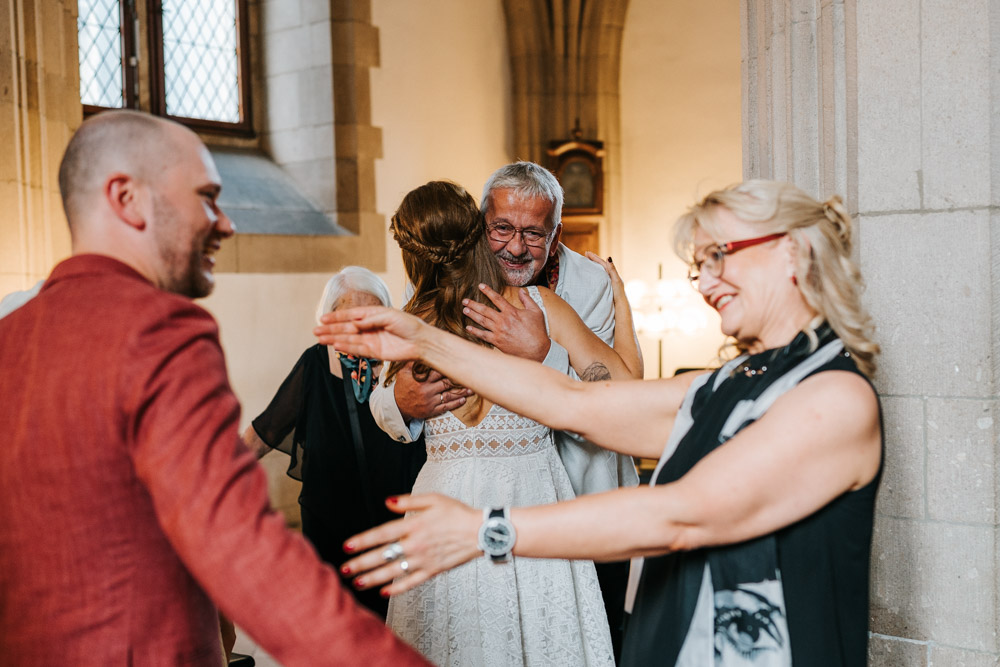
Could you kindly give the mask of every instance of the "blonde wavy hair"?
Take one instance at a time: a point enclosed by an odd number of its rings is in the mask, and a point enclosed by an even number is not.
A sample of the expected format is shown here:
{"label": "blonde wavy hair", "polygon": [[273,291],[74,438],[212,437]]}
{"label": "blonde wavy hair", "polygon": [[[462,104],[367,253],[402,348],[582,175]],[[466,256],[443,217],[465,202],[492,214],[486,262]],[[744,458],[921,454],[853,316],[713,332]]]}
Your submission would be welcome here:
{"label": "blonde wavy hair", "polygon": [[[791,183],[762,180],[750,180],[709,194],[680,217],[675,226],[675,251],[686,262],[693,263],[695,232],[699,227],[715,238],[721,236],[716,214],[719,207],[724,207],[742,220],[759,227],[761,235],[784,232],[793,239],[797,252],[795,275],[798,287],[806,302],[817,314],[803,329],[815,349],[818,343],[815,331],[825,320],[853,356],[858,367],[866,376],[872,377],[876,369],[875,358],[881,349],[873,340],[874,327],[860,300],[863,284],[858,268],[851,258],[852,238],[852,221],[839,195],[821,203]],[[745,351],[737,340],[734,346]]]}

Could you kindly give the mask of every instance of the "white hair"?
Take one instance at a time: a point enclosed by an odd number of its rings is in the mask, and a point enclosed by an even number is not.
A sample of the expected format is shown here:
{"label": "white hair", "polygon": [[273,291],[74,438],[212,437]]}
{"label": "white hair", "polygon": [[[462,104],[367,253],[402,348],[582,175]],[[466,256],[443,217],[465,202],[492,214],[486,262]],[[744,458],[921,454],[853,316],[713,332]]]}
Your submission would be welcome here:
{"label": "white hair", "polygon": [[324,314],[331,312],[335,304],[348,292],[352,290],[360,291],[373,295],[386,307],[392,307],[391,297],[387,286],[381,278],[367,268],[356,266],[346,266],[328,280],[317,308],[316,317],[317,323]]}
{"label": "white hair", "polygon": [[560,224],[564,198],[563,189],[552,172],[533,162],[521,161],[503,166],[494,172],[485,183],[480,205],[481,211],[486,216],[492,203],[492,191],[499,189],[511,189],[519,200],[539,197],[553,204],[550,219],[550,229],[554,230]]}

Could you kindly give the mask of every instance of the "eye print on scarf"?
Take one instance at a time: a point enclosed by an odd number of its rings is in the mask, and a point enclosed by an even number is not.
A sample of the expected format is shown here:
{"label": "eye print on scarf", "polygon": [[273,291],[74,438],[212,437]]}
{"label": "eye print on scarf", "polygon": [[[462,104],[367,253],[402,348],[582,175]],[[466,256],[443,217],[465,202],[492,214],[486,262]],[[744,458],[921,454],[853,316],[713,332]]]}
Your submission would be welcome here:
{"label": "eye print on scarf", "polygon": [[[716,591],[714,595],[715,609],[715,665],[740,665],[765,666],[790,665],[790,656],[787,641],[787,624],[781,607],[772,603],[768,597],[745,586],[740,586],[735,590]],[[754,585],[758,587],[769,588],[768,584],[778,584],[778,594],[777,599],[781,599],[779,583],[772,581]]]}

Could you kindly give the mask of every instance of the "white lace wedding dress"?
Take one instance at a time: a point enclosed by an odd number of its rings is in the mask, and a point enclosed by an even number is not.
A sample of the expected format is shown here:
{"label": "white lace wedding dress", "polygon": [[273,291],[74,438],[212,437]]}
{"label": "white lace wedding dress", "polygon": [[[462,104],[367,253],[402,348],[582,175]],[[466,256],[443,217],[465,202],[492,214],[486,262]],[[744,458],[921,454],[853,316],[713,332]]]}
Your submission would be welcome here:
{"label": "white lace wedding dress", "polygon": [[[398,635],[438,666],[462,667],[558,665],[565,666],[614,665],[610,633],[593,562],[514,557],[507,563],[494,563],[484,556],[441,574],[413,590],[390,599],[387,623]],[[450,413],[428,420],[425,425],[427,460],[414,485],[413,493],[440,492],[477,508],[547,504],[575,497],[548,428],[494,404],[483,421],[471,428]],[[528,288],[535,302],[542,304],[536,288]]]}

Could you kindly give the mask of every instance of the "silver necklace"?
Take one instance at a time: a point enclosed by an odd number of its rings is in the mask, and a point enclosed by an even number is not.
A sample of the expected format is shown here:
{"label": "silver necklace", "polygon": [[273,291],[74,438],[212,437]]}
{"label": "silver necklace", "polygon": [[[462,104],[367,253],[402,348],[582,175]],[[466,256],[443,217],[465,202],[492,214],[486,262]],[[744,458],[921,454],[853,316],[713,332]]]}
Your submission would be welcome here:
{"label": "silver necklace", "polygon": [[768,368],[766,364],[761,365],[759,368],[753,368],[748,362],[743,364],[739,365],[730,373],[730,377],[734,377],[736,374],[741,373],[748,377],[754,377],[762,375],[767,372]]}

